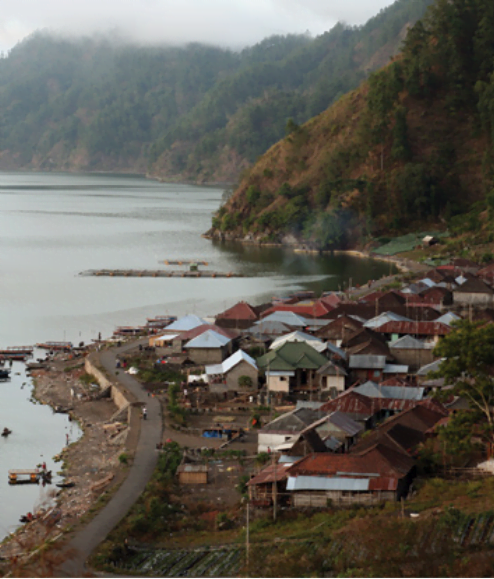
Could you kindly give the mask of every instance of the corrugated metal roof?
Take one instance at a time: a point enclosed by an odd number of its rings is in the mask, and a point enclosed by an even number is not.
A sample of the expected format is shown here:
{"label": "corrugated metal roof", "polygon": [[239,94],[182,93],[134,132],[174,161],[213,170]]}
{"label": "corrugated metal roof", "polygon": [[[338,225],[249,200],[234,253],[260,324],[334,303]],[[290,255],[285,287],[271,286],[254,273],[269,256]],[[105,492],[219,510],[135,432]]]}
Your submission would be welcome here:
{"label": "corrugated metal roof", "polygon": [[389,348],[406,349],[432,349],[434,345],[428,344],[409,335],[407,335],[400,338],[389,343]]}
{"label": "corrugated metal roof", "polygon": [[373,328],[378,327],[389,321],[412,321],[408,318],[392,312],[385,312],[365,322],[363,325],[368,328]]}
{"label": "corrugated metal roof", "polygon": [[190,341],[183,347],[188,348],[218,348],[222,347],[232,341],[228,338],[212,330],[208,330]]}
{"label": "corrugated metal roof", "polygon": [[225,360],[224,360],[222,364],[211,365],[205,366],[205,373],[209,375],[225,374],[238,364],[243,361],[249,364],[255,369],[257,370],[257,365],[254,359],[242,350],[239,350],[233,354]]}
{"label": "corrugated metal roof", "polygon": [[425,376],[430,372],[432,372],[438,370],[441,364],[446,358],[442,358],[440,359],[435,361],[429,364],[423,366],[417,371],[417,375],[420,376]]}
{"label": "corrugated metal roof", "polygon": [[269,349],[274,350],[282,346],[286,342],[304,342],[317,349],[317,346],[323,345],[321,340],[309,334],[299,331],[295,331],[288,334],[281,336],[275,340],[274,340]]}
{"label": "corrugated metal roof", "polygon": [[369,479],[365,478],[326,477],[310,476],[302,476],[293,477],[289,476],[287,482],[287,491],[315,490],[326,491],[340,491],[363,492],[368,491],[369,487]]}
{"label": "corrugated metal roof", "polygon": [[282,454],[280,457],[278,462],[284,464],[292,464],[297,461],[302,457],[297,456],[293,456],[285,455]]}
{"label": "corrugated metal roof", "polygon": [[182,332],[190,330],[196,327],[207,323],[205,320],[193,314],[189,314],[180,318],[168,326],[167,325],[167,330],[179,331]]}
{"label": "corrugated metal roof", "polygon": [[208,468],[206,465],[190,464],[183,464],[185,465],[180,465],[177,470],[177,472],[184,472],[201,473],[208,472]]}
{"label": "corrugated metal roof", "polygon": [[392,321],[386,323],[379,327],[375,328],[375,331],[382,333],[390,333],[433,336],[439,336],[448,334],[451,330],[451,328],[445,324],[437,323],[434,321],[423,321],[397,322]]}
{"label": "corrugated metal roof", "polygon": [[406,365],[390,364],[386,364],[384,368],[383,369],[383,374],[395,374],[393,373],[402,374],[407,374],[410,366]]}
{"label": "corrugated metal roof", "polygon": [[260,484],[273,483],[271,482],[283,480],[287,477],[286,473],[288,468],[293,465],[290,463],[281,464],[279,463],[269,465],[265,468],[256,476],[251,479],[247,484],[250,486]]}
{"label": "corrugated metal roof", "polygon": [[386,356],[372,355],[350,355],[349,366],[352,369],[383,369],[386,364]]}
{"label": "corrugated metal roof", "polygon": [[309,322],[304,318],[290,311],[276,311],[262,319],[262,321],[256,323],[260,324],[267,322],[280,322],[289,326],[298,327],[305,327]]}

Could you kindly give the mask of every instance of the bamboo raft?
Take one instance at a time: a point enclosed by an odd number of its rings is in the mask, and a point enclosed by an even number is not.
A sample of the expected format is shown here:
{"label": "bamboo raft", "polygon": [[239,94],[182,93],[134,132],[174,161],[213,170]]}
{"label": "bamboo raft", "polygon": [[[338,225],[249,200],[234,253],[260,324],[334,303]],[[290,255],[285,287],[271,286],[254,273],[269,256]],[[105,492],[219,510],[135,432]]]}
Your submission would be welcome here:
{"label": "bamboo raft", "polygon": [[102,269],[100,270],[88,270],[80,273],[81,276],[96,276],[119,277],[148,277],[203,278],[225,278],[242,277],[242,275],[234,272],[219,272],[203,270],[202,271],[176,270],[166,270],[162,269],[156,270],[127,270],[119,269],[115,270],[109,269]]}

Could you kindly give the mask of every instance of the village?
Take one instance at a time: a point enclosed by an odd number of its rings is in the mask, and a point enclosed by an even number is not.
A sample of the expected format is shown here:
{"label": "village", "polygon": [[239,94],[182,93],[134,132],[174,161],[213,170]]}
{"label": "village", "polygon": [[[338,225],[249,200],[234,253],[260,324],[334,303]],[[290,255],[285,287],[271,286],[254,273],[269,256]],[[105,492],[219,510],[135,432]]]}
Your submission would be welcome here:
{"label": "village", "polygon": [[[213,323],[190,314],[174,321],[149,337],[144,358],[157,372],[174,370],[185,376],[175,397],[182,411],[171,435],[167,424],[167,437],[195,436],[197,446],[249,449],[249,454],[265,455],[267,466],[249,473],[248,494],[252,507],[264,508],[276,505],[292,507],[325,507],[329,505],[375,504],[385,500],[399,501],[407,497],[416,473],[416,456],[427,440],[433,440],[457,410],[468,408],[468,401],[455,395],[437,400],[434,393],[450,388],[444,379],[430,378],[443,361],[433,353],[440,339],[450,333],[454,322],[463,319],[488,323],[494,322],[494,265],[484,267],[462,258],[448,264],[426,271],[399,289],[359,290],[360,297],[331,292],[318,297],[306,291],[256,307],[242,301],[215,316]],[[214,479],[203,461],[186,458],[179,470],[179,480],[185,484],[206,484]]]}
{"label": "village", "polygon": [[[466,259],[453,259],[450,264],[369,282],[367,286],[317,296],[305,290],[258,306],[241,301],[210,319],[191,314],[180,317],[165,315],[148,319],[145,326],[117,328],[111,340],[98,339],[90,348],[63,349],[48,363],[31,363],[38,398],[77,419],[86,434],[61,452],[67,488],[57,497],[57,522],[49,531],[35,521],[23,526],[16,541],[5,542],[1,552],[4,559],[22,554],[33,541],[57,536],[99,510],[125,478],[136,451],[143,421],[156,428],[156,414],[148,419],[146,402],[138,402],[125,385],[123,376],[129,376],[143,393],[143,399],[158,405],[164,421],[159,443],[150,450],[158,455],[170,446],[181,450],[172,498],[206,529],[221,530],[225,522],[242,527],[246,502],[254,519],[286,512],[321,512],[354,506],[400,505],[403,513],[418,478],[424,477],[424,456],[439,445],[441,432],[459,411],[469,410],[468,400],[451,392],[453,385],[433,374],[444,360],[434,350],[444,337],[455,331],[455,324],[463,319],[488,327],[494,320],[494,263],[483,267]],[[489,444],[440,464],[441,477],[490,476],[493,471]],[[170,537],[166,542],[175,550],[194,539],[189,528],[167,522]],[[173,577],[183,572],[166,550]],[[238,561],[226,574],[239,573]],[[207,548],[198,560],[205,561],[210,554]],[[493,516],[482,523],[494,528]],[[200,546],[206,540],[202,532],[197,537]],[[105,370],[112,358],[112,373]],[[125,566],[124,558],[113,564]]]}

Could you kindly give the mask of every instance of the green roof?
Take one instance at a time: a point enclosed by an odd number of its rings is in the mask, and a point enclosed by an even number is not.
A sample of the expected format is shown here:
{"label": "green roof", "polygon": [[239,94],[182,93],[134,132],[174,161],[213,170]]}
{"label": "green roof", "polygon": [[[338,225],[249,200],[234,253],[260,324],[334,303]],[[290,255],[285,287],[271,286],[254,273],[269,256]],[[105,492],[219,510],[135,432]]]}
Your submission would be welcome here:
{"label": "green roof", "polygon": [[318,369],[328,361],[326,357],[318,352],[305,342],[285,342],[282,346],[265,354],[256,361],[260,369],[268,369],[272,371],[277,371],[301,369]]}

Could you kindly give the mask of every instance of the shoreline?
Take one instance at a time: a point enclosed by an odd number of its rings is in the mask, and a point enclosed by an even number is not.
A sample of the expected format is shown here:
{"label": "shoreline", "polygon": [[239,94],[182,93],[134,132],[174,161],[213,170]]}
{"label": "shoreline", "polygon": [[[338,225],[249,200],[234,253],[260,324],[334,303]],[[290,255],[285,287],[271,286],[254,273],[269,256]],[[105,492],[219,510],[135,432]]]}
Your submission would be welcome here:
{"label": "shoreline", "polygon": [[[31,373],[33,403],[47,404],[54,410],[58,405],[71,410],[67,414],[68,422],[76,422],[82,433],[77,440],[66,445],[51,460],[61,467],[57,474],[64,477],[64,482],[75,483],[72,488],[58,488],[54,484],[47,487],[53,502],[38,519],[20,526],[0,543],[0,558],[8,564],[14,558],[19,561],[48,541],[61,540],[82,520],[90,514],[104,494],[120,483],[125,466],[118,458],[125,450],[125,440],[129,427],[117,422],[108,422],[118,409],[109,398],[90,399],[89,389],[79,379],[85,372],[78,357],[70,363],[66,356],[59,356],[47,370],[36,370]],[[73,398],[71,392],[77,394]]]}

